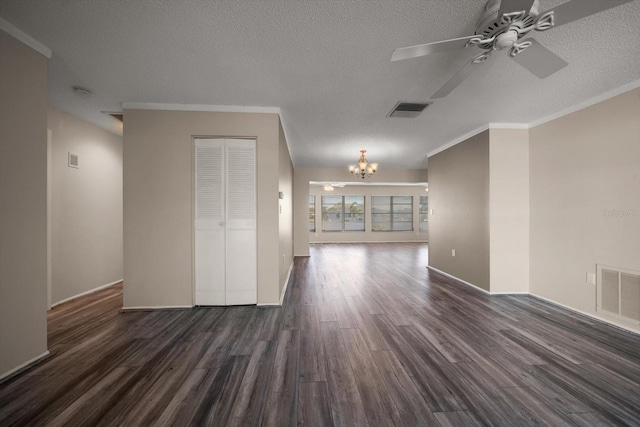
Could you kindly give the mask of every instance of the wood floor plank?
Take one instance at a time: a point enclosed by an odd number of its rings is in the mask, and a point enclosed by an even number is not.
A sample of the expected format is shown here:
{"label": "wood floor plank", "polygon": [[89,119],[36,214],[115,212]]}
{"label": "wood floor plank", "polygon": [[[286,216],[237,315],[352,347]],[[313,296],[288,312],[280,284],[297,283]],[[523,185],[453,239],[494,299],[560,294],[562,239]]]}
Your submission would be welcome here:
{"label": "wood floor plank", "polygon": [[317,311],[315,306],[308,306],[303,314],[300,337],[299,374],[299,378],[300,382],[318,381],[326,381],[326,362],[324,354],[324,347],[322,343],[321,326],[318,317]]}
{"label": "wood floor plank", "polygon": [[438,424],[442,427],[471,427],[482,426],[483,424],[472,416],[469,412],[465,411],[456,411],[452,412],[437,412],[434,414],[437,420]]}
{"label": "wood floor plank", "polygon": [[370,425],[393,425],[400,423],[400,415],[390,395],[384,386],[381,375],[376,366],[368,346],[359,329],[341,329],[341,333],[345,348],[361,398],[364,410],[368,421]]}
{"label": "wood floor plank", "polygon": [[251,356],[245,373],[239,388],[228,423],[228,425],[238,426],[247,425],[258,425],[260,421],[263,409],[267,396],[267,392],[272,376],[268,368],[272,365],[275,351],[275,343],[268,341],[261,341],[257,343]]}
{"label": "wood floor plank", "polygon": [[187,379],[182,383],[178,391],[173,396],[171,400],[153,425],[159,427],[167,427],[175,424],[179,409],[189,394],[204,378],[210,371],[206,369],[199,369],[195,368],[191,373]]}
{"label": "wood floor plank", "polygon": [[203,382],[202,393],[202,397],[194,399],[199,401],[194,411],[190,410],[183,411],[177,417],[185,422],[189,420],[188,424],[197,425],[227,425],[229,421],[234,404],[245,374],[249,364],[250,356],[229,356],[211,379],[211,381]]}
{"label": "wood floor plank", "polygon": [[114,286],[54,307],[48,314],[49,359],[0,384],[0,426],[59,425],[299,425],[352,426],[356,425],[413,426],[640,425],[640,336],[530,296],[491,296],[427,268],[428,246],[420,243],[312,244],[309,257],[296,257],[282,307],[196,307],[192,309],[122,312],[122,284]]}
{"label": "wood floor plank", "polygon": [[261,420],[263,424],[269,426],[295,425],[297,416],[298,381],[299,375],[298,365],[300,350],[300,335],[299,331],[282,330],[278,337],[276,354],[272,369],[270,387],[265,391],[266,405],[268,409]]}
{"label": "wood floor plank", "polygon": [[339,329],[337,322],[322,322],[322,333],[325,355],[327,362],[327,376],[329,388],[330,402],[333,420],[336,425],[362,426],[368,424],[358,388]]}
{"label": "wood floor plank", "polygon": [[378,374],[384,384],[384,388],[389,394],[395,405],[399,414],[397,425],[417,426],[422,425],[438,425],[437,421],[427,404],[418,391],[399,361],[391,351],[373,351],[372,356],[376,365]]}
{"label": "wood floor plank", "polygon": [[448,382],[447,378],[443,376],[440,367],[427,363],[422,356],[427,354],[427,351],[408,342],[402,330],[384,315],[377,315],[375,319],[376,324],[388,343],[391,349],[404,366],[423,398],[428,404],[432,411],[455,411],[464,409]]}
{"label": "wood floor plank", "polygon": [[330,399],[327,382],[323,381],[317,382],[304,382],[299,384],[298,412],[297,417],[298,425],[303,426],[316,427],[333,425],[330,404]]}

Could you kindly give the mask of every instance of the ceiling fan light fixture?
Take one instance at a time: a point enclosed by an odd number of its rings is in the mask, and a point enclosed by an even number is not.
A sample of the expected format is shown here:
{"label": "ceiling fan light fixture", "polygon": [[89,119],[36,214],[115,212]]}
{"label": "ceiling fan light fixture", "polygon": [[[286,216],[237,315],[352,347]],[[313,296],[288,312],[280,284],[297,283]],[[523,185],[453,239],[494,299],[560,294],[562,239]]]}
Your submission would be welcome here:
{"label": "ceiling fan light fixture", "polygon": [[518,33],[514,30],[509,30],[497,36],[495,44],[496,49],[500,50],[507,49],[511,47],[515,44],[518,39]]}

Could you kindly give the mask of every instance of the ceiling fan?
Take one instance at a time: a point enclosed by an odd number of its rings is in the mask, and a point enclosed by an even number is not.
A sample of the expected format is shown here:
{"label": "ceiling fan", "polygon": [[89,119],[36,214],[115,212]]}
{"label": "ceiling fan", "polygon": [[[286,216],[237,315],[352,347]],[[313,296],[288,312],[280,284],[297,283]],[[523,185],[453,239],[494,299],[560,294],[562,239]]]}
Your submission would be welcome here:
{"label": "ceiling fan", "polygon": [[326,191],[334,191],[335,188],[342,188],[346,185],[343,183],[325,183],[323,186],[323,190]]}
{"label": "ceiling fan", "polygon": [[447,95],[468,77],[478,65],[484,63],[495,50],[508,50],[508,54],[519,64],[540,78],[544,79],[569,64],[532,38],[523,39],[532,31],[545,31],[628,2],[633,0],[571,0],[547,11],[539,12],[539,0],[488,0],[485,10],[477,25],[474,35],[436,42],[395,49],[390,60],[395,61],[418,57],[440,52],[476,47],[484,51],[477,55],[444,84],[431,98],[441,98]]}

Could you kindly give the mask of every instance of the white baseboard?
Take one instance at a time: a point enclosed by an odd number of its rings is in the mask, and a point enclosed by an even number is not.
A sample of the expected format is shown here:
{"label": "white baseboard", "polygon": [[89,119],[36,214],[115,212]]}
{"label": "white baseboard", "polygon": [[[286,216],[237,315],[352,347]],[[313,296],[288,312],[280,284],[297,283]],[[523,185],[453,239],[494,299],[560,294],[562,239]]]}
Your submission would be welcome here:
{"label": "white baseboard", "polygon": [[501,295],[506,295],[504,296],[513,295],[530,295],[530,292],[518,291],[516,292],[489,292],[490,295],[500,296]]}
{"label": "white baseboard", "polygon": [[43,353],[39,355],[4,373],[0,375],[0,384],[28,369],[34,365],[39,363],[45,359],[49,357],[50,353],[48,350]]}
{"label": "white baseboard", "polygon": [[82,297],[96,292],[109,287],[123,282],[123,279],[119,279],[119,280],[103,285],[81,293],[54,303],[50,306],[53,308],[64,303],[71,301],[80,297]]}
{"label": "white baseboard", "polygon": [[530,292],[489,292],[477,286],[431,266],[427,266],[427,268],[435,271],[448,277],[479,290],[488,295],[492,296],[509,295],[530,296],[567,310],[583,315],[600,322],[616,327],[625,331],[640,335],[640,330],[634,329],[629,325],[620,322],[606,317],[602,317],[592,313],[588,313],[571,307],[547,298],[535,294]]}
{"label": "white baseboard", "polygon": [[451,278],[462,283],[472,287],[475,289],[480,291],[488,295],[491,295],[491,293],[472,283],[463,280],[455,276],[438,269],[431,266],[427,265],[427,268],[441,274]]}
{"label": "white baseboard", "polygon": [[282,291],[280,297],[280,304],[282,307],[284,299],[287,290],[291,275],[293,270],[294,264],[293,260],[292,260],[286,277]]}
{"label": "white baseboard", "polygon": [[428,243],[428,240],[389,240],[387,241],[320,241],[310,242],[310,245],[313,244],[366,244],[368,243],[371,244],[398,243]]}
{"label": "white baseboard", "polygon": [[120,310],[123,312],[132,311],[143,311],[166,310],[180,310],[191,309],[195,306],[191,305],[177,305],[173,306],[140,306],[124,307]]}
{"label": "white baseboard", "polygon": [[286,277],[282,291],[280,296],[279,303],[260,303],[256,304],[256,306],[261,307],[281,307],[283,304],[284,299],[290,278],[291,275],[293,270],[294,264],[293,260],[292,260]]}
{"label": "white baseboard", "polygon": [[630,326],[619,322],[613,319],[603,317],[590,313],[585,312],[571,307],[547,298],[531,293],[527,295],[559,307],[568,310],[588,317],[595,320],[606,324],[612,326],[625,330],[625,331],[640,335],[640,330],[636,329],[631,329]]}
{"label": "white baseboard", "polygon": [[427,268],[449,277],[466,285],[474,287],[476,289],[481,291],[486,294],[494,296],[507,295],[530,295],[530,293],[521,291],[513,292],[493,292],[487,291],[474,284],[463,280],[455,276],[433,267],[427,265]]}

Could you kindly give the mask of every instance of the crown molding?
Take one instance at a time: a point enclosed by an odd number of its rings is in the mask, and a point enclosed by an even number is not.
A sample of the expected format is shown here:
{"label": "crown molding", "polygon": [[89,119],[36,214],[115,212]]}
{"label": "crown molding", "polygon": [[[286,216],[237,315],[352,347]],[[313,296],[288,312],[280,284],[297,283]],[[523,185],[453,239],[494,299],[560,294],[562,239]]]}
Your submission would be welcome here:
{"label": "crown molding", "polygon": [[488,130],[491,127],[487,124],[479,127],[463,135],[440,147],[428,153],[427,154],[427,158],[431,157],[468,139],[484,131]]}
{"label": "crown molding", "polygon": [[249,113],[261,113],[280,114],[280,107],[245,106],[223,105],[184,104],[160,103],[149,103],[127,102],[122,102],[122,109],[149,110],[187,111],[212,112],[226,112]]}
{"label": "crown molding", "polygon": [[4,19],[0,17],[0,30],[4,31],[32,49],[49,59],[53,58],[52,57],[52,50],[32,37],[16,27]]}
{"label": "crown molding", "polygon": [[552,114],[529,124],[529,128],[532,128],[581,110],[619,95],[630,91],[640,87],[640,79],[632,82],[597,96],[596,96],[576,105]]}
{"label": "crown molding", "polygon": [[596,96],[576,105],[552,114],[541,119],[535,121],[528,124],[524,123],[490,123],[477,128],[428,153],[426,157],[430,157],[456,145],[488,129],[530,129],[589,107],[640,87],[640,79],[632,82],[600,95]]}
{"label": "crown molding", "polygon": [[489,123],[489,129],[529,129],[530,127],[528,124],[524,123]]}

